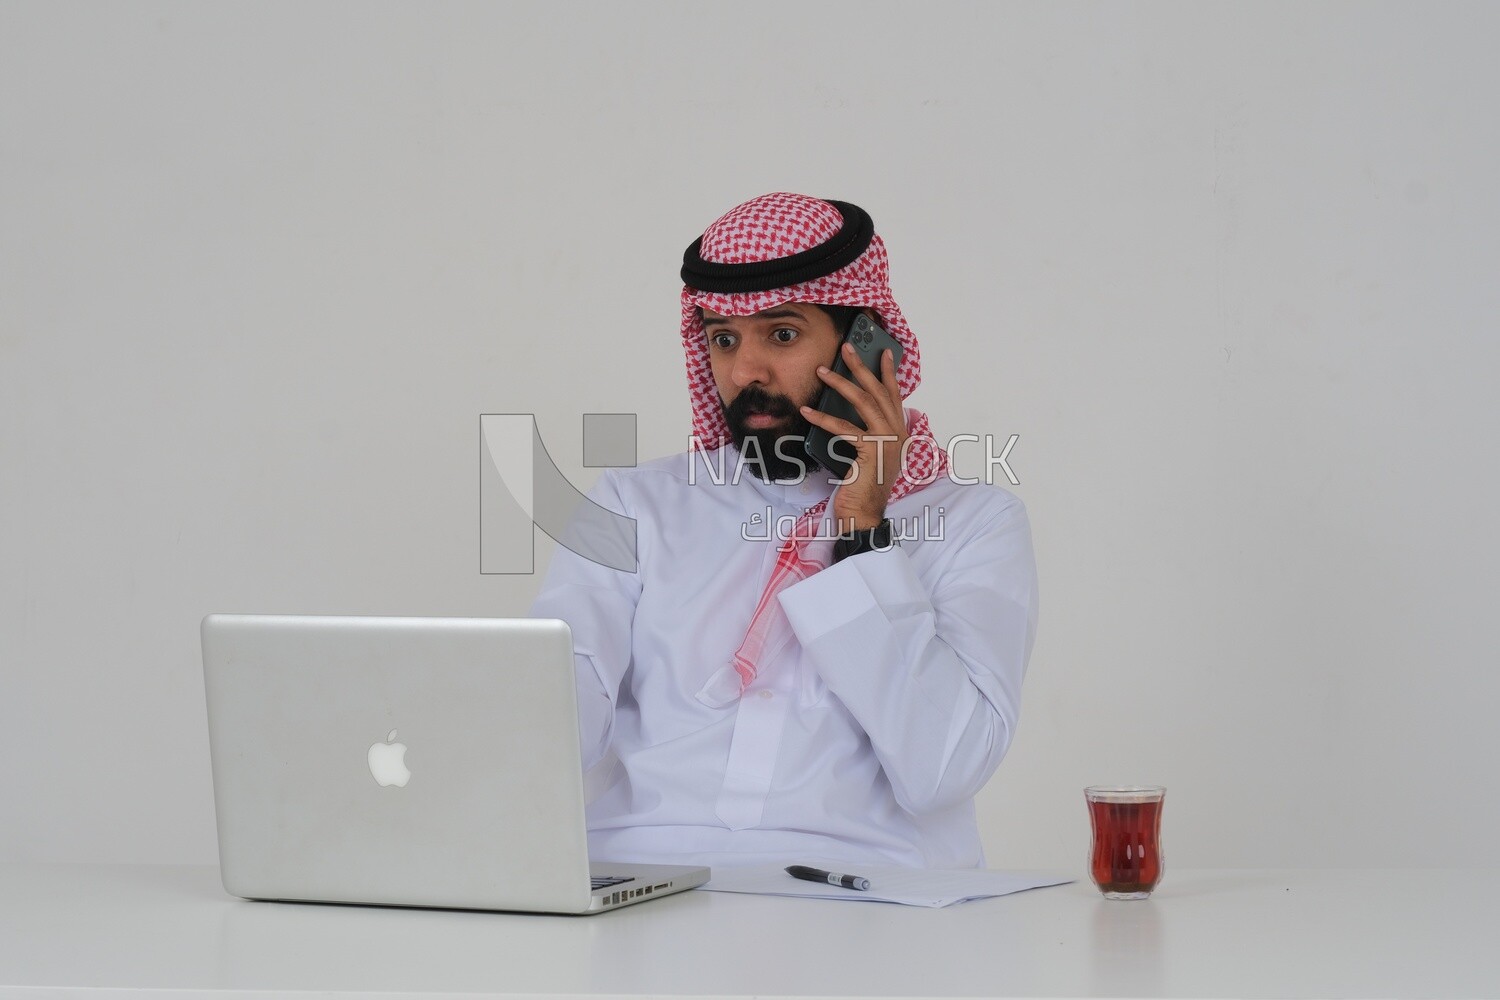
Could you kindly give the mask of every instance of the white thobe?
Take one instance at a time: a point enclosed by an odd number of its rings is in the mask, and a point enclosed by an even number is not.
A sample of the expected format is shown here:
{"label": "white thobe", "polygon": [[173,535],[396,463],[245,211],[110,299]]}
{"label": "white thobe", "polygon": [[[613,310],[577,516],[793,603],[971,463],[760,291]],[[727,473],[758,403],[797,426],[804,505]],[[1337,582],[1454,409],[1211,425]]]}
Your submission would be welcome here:
{"label": "white thobe", "polygon": [[886,514],[904,539],[887,551],[853,555],[785,588],[778,597],[794,634],[736,701],[715,708],[697,696],[738,650],[776,559],[777,539],[765,537],[780,517],[785,525],[832,491],[819,472],[800,484],[767,483],[739,466],[739,451],[728,444],[712,451],[681,454],[604,472],[587,496],[598,505],[636,520],[636,572],[609,568],[558,546],[531,615],[566,620],[573,635],[584,767],[608,783],[587,806],[590,852],[597,860],[726,865],[824,858],[930,867],[982,866],[984,859],[972,801],[1007,752],[1017,725],[1021,688],[1037,623],[1037,582],[1027,514],[1020,499],[999,486],[956,484],[946,476],[889,504]]}

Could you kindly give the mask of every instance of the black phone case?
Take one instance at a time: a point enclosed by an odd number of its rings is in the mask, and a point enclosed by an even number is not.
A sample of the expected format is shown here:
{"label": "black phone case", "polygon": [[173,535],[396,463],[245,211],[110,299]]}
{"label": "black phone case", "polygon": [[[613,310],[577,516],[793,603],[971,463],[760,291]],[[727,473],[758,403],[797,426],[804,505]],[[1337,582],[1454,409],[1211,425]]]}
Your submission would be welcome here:
{"label": "black phone case", "polygon": [[[890,349],[897,370],[903,355],[902,346],[883,328],[863,314],[858,314],[839,348],[832,370],[842,376],[856,382],[845,362],[842,343],[852,343],[861,361],[878,379],[881,375],[880,358],[884,349]],[[822,428],[813,425],[804,441],[804,451],[840,480],[848,477],[856,445],[847,439],[837,442],[838,455],[832,452],[834,436]],[[830,386],[826,386],[815,408],[820,411],[849,421],[862,429],[868,429],[852,404]]]}

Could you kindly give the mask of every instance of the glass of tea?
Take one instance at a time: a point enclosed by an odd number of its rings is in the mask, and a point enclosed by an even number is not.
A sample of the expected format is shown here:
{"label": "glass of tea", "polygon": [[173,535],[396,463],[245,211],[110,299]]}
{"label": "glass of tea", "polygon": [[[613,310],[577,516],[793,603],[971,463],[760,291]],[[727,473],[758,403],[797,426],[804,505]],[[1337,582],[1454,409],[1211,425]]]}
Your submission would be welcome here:
{"label": "glass of tea", "polygon": [[1143,899],[1148,897],[1160,880],[1164,868],[1160,839],[1161,814],[1165,788],[1160,786],[1121,786],[1099,785],[1084,789],[1093,832],[1089,867],[1092,879],[1107,899]]}

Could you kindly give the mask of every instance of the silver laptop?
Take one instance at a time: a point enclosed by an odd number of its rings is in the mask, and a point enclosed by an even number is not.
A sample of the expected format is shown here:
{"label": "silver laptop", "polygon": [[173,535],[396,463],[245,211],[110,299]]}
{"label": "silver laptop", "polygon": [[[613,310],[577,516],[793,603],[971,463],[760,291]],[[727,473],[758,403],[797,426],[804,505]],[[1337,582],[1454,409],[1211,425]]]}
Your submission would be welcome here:
{"label": "silver laptop", "polygon": [[591,914],[701,885],[710,877],[707,867],[590,864],[587,851],[571,633],[561,620],[215,615],[202,620],[202,643],[221,872],[226,891],[246,898]]}

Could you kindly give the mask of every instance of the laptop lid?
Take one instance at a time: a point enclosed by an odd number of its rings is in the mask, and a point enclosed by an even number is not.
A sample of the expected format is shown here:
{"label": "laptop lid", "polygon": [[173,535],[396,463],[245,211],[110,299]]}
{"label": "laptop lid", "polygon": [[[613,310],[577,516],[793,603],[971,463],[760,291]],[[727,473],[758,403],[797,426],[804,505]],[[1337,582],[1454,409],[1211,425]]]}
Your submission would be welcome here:
{"label": "laptop lid", "polygon": [[591,904],[570,630],[561,620],[229,615],[214,614],[201,625],[221,874],[228,893],[253,898],[584,913]]}

